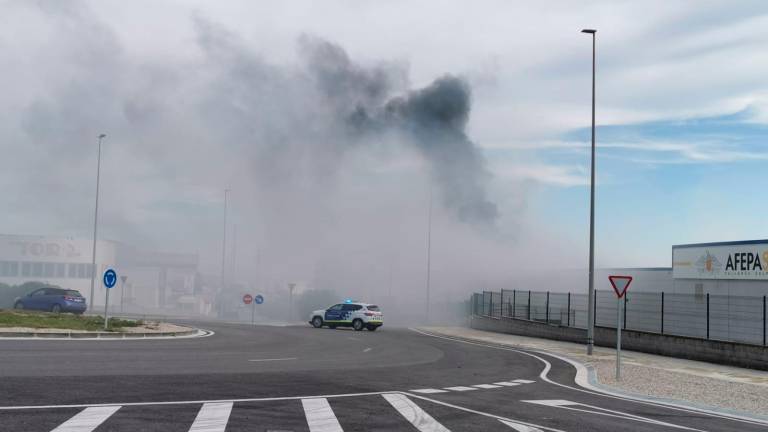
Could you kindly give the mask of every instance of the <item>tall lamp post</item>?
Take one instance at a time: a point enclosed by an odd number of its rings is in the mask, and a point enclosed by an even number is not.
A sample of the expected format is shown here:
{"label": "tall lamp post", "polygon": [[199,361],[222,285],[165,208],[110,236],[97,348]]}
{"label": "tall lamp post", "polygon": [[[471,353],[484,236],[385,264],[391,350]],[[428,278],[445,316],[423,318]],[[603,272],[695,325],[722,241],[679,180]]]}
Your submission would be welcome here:
{"label": "tall lamp post", "polygon": [[100,160],[102,140],[107,136],[103,133],[98,136],[97,170],[95,206],[94,221],[93,235],[92,258],[90,291],[90,296],[88,300],[89,307],[92,311],[94,307],[94,293],[96,270],[95,266],[96,252],[97,229],[98,215],[99,192],[100,174]]}
{"label": "tall lamp post", "polygon": [[432,203],[433,199],[432,184],[430,179],[429,196],[428,219],[427,246],[426,287],[426,321],[428,325],[430,322],[430,310],[431,266],[431,242],[432,220]]}
{"label": "tall lamp post", "polygon": [[592,109],[591,136],[591,181],[590,204],[590,232],[589,255],[589,274],[587,332],[587,354],[592,356],[594,345],[594,340],[595,308],[594,300],[595,296],[594,285],[594,219],[595,197],[595,68],[596,46],[596,29],[583,29],[581,33],[591,34],[592,38]]}
{"label": "tall lamp post", "polygon": [[222,260],[221,271],[221,290],[222,294],[225,289],[226,279],[225,277],[226,273],[226,257],[227,223],[228,196],[230,189],[224,189],[224,208],[223,231]]}

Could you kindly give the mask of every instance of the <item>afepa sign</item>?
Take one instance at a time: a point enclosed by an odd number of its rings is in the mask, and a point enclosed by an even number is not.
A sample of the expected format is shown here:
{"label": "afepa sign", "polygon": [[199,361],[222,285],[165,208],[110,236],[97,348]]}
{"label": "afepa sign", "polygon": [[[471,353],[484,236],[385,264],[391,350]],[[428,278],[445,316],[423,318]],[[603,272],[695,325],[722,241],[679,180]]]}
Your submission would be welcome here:
{"label": "afepa sign", "polygon": [[672,246],[673,278],[678,279],[723,279],[746,280],[768,280],[768,240],[755,241]]}

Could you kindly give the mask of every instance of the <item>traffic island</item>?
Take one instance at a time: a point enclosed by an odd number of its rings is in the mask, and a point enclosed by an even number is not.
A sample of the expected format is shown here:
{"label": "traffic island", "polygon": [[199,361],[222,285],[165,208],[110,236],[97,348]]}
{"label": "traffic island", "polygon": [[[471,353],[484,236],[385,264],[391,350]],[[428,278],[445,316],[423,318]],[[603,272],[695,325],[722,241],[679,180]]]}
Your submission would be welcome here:
{"label": "traffic island", "polygon": [[64,313],[52,313],[22,310],[0,310],[0,338],[61,338],[84,339],[119,339],[161,337],[193,336],[202,332],[198,329],[164,322],[137,320],[117,318],[110,318],[106,331],[104,327],[104,320],[103,316],[79,315]]}

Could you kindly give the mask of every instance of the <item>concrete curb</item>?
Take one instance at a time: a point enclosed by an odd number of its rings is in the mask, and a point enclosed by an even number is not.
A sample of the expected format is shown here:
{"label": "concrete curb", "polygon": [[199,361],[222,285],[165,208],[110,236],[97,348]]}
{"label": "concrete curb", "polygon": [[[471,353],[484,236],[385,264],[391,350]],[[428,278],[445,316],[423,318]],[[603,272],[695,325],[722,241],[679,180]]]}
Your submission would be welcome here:
{"label": "concrete curb", "polygon": [[684,400],[663,398],[628,392],[599,382],[595,368],[591,365],[583,363],[564,355],[551,352],[537,348],[532,348],[519,344],[508,344],[497,342],[490,342],[486,340],[464,336],[456,336],[428,328],[417,328],[416,330],[429,334],[437,335],[448,339],[492,346],[496,346],[503,349],[519,349],[552,357],[573,365],[577,372],[574,381],[577,385],[585,389],[610,396],[669,407],[686,409],[705,414],[718,414],[725,417],[750,421],[768,425],[768,417],[758,414],[698,404]]}
{"label": "concrete curb", "polygon": [[0,339],[7,338],[42,339],[146,339],[164,337],[162,338],[189,336],[195,335],[205,331],[195,328],[190,328],[189,330],[176,332],[149,332],[130,333],[112,332],[56,332],[48,333],[26,332],[0,332]]}

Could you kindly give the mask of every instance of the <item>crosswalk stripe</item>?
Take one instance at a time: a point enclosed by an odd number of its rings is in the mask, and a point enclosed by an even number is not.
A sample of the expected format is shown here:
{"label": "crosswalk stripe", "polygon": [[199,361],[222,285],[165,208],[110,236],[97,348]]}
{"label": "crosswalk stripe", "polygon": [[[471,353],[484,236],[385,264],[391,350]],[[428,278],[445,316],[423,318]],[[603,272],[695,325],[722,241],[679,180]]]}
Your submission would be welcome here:
{"label": "crosswalk stripe", "polygon": [[202,406],[188,432],[224,432],[233,406],[233,402],[222,402],[218,403],[206,403]]}
{"label": "crosswalk stripe", "polygon": [[102,423],[113,414],[121,408],[121,406],[105,406],[103,407],[90,407],[83,410],[53,430],[52,432],[90,432],[97,428]]}
{"label": "crosswalk stripe", "polygon": [[463,391],[468,391],[477,390],[477,388],[464,386],[457,386],[453,387],[446,387],[445,390],[456,391],[462,392]]}
{"label": "crosswalk stripe", "polygon": [[500,422],[510,427],[518,432],[543,432],[541,429],[534,427],[518,423],[502,420]]}
{"label": "crosswalk stripe", "polygon": [[404,395],[400,394],[393,393],[382,395],[399,413],[421,432],[451,432],[446,428],[423,410],[417,405]]}
{"label": "crosswalk stripe", "polygon": [[513,382],[524,384],[528,384],[536,382],[535,381],[520,379],[514,379],[516,380],[512,380],[512,382]]}
{"label": "crosswalk stripe", "polygon": [[309,399],[302,399],[302,403],[308,425],[311,432],[344,432],[337,419],[326,398],[311,398]]}
{"label": "crosswalk stripe", "polygon": [[409,390],[412,392],[425,394],[446,393],[449,391],[438,389],[430,388],[426,388],[424,389],[419,389]]}
{"label": "crosswalk stripe", "polygon": [[520,383],[504,381],[502,382],[497,382],[493,384],[510,387],[515,386],[521,385],[521,383]]}

